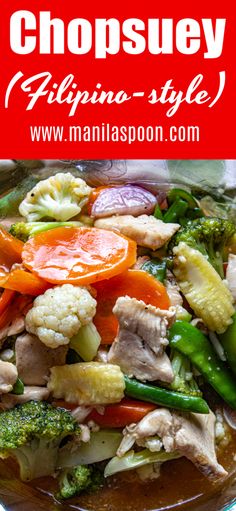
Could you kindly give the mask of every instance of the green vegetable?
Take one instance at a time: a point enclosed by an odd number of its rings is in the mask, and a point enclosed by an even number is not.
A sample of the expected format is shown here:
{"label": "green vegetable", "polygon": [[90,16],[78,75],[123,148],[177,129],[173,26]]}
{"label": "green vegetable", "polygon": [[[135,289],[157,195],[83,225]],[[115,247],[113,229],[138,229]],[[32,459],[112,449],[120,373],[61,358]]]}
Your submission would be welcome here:
{"label": "green vegetable", "polygon": [[125,390],[125,394],[136,399],[162,405],[180,410],[189,411],[199,413],[209,413],[209,409],[207,404],[202,398],[168,390],[163,388],[158,387],[145,384],[138,381],[134,379],[131,379],[125,376],[125,382],[126,386]]}
{"label": "green vegetable", "polygon": [[169,453],[162,451],[156,452],[152,452],[147,449],[145,449],[139,452],[135,452],[132,450],[128,452],[122,457],[115,457],[111,459],[105,467],[104,476],[107,477],[119,472],[136,469],[142,466],[153,463],[161,463],[175,459],[176,459],[182,456],[176,451]]}
{"label": "green vegetable", "polygon": [[234,409],[236,409],[236,383],[235,379],[227,367],[218,357],[210,342],[201,331],[189,323],[181,321],[176,321],[171,327],[169,331],[169,338],[170,346],[185,355],[188,356],[191,362],[205,378],[205,379],[226,402]]}
{"label": "green vegetable", "polygon": [[166,279],[166,275],[167,263],[165,259],[161,260],[153,259],[147,261],[142,265],[141,269],[147,272],[157,279],[158,280],[163,283]]}
{"label": "green vegetable", "polygon": [[173,253],[173,249],[181,242],[185,243],[189,246],[201,252],[212,265],[222,278],[224,278],[223,261],[226,248],[230,243],[230,241],[236,231],[236,226],[228,220],[217,218],[204,217],[190,221],[185,226],[181,227],[177,233],[172,238],[168,247],[169,252]]}
{"label": "green vegetable", "polygon": [[19,205],[24,198],[27,192],[33,188],[37,184],[39,180],[32,176],[27,177],[11,191],[2,197],[0,199],[0,218],[4,218],[8,216],[13,216],[18,214],[18,209]]}
{"label": "green vegetable", "polygon": [[17,380],[13,387],[13,388],[11,392],[12,393],[17,395],[21,395],[24,394],[24,384],[20,378],[17,378]]}
{"label": "green vegetable", "polygon": [[103,476],[101,472],[96,467],[78,466],[74,468],[62,471],[59,477],[59,492],[57,492],[56,497],[59,500],[63,500],[71,498],[79,494],[84,491],[95,491],[102,486],[103,482]]}
{"label": "green vegetable", "polygon": [[70,342],[70,346],[84,361],[88,362],[93,360],[97,353],[101,340],[101,338],[94,324],[91,321],[89,324],[81,327],[79,331],[75,336],[71,338]]}
{"label": "green vegetable", "polygon": [[198,387],[196,381],[194,380],[192,371],[191,364],[188,358],[181,353],[173,349],[172,348],[170,358],[174,375],[174,381],[169,385],[169,389],[189,395],[196,396],[201,396],[202,394]]}
{"label": "green vegetable", "polygon": [[236,312],[232,317],[233,322],[232,323],[223,334],[219,335],[219,339],[224,349],[225,354],[228,362],[231,368],[236,375]]}
{"label": "green vegetable", "polygon": [[72,227],[80,227],[83,225],[81,222],[73,221],[63,222],[59,222],[53,221],[55,222],[31,222],[27,223],[23,222],[19,222],[11,225],[9,232],[15,237],[19,239],[25,243],[29,238],[34,236],[42,232],[56,228],[65,226]]}
{"label": "green vegetable", "polygon": [[[167,198],[170,206],[167,212],[167,220],[163,219],[166,221],[177,221],[184,226],[190,220],[191,220],[205,216],[203,212],[198,205],[197,201],[192,194],[183,189],[174,188],[169,191]],[[168,220],[169,215],[174,220]],[[181,202],[182,204],[183,211],[181,214]],[[177,217],[174,219],[174,215]]]}
{"label": "green vegetable", "polygon": [[80,429],[72,415],[67,411],[61,408],[56,408],[44,401],[40,402],[30,401],[5,411],[0,414],[0,457],[6,458],[12,456],[18,461],[20,468],[20,476],[23,481],[29,481],[35,478],[54,474],[57,459],[58,451],[62,439],[70,435],[79,434]]}
{"label": "green vegetable", "polygon": [[188,208],[188,206],[187,202],[178,197],[177,197],[175,201],[173,202],[164,215],[163,220],[163,221],[167,223],[170,222],[178,222],[179,218],[180,218],[184,216]]}
{"label": "green vegetable", "polygon": [[90,441],[82,444],[76,449],[71,450],[70,445],[64,447],[60,450],[57,463],[57,468],[64,468],[73,467],[79,465],[88,465],[102,461],[111,458],[115,455],[123,437],[121,432],[117,430],[100,429],[98,432],[91,433]]}
{"label": "green vegetable", "polygon": [[156,219],[158,219],[163,220],[163,216],[162,211],[158,203],[157,204],[155,207],[154,213],[153,214]]}
{"label": "green vegetable", "polygon": [[177,198],[180,198],[187,202],[189,208],[193,209],[194,208],[198,207],[198,203],[197,201],[192,194],[187,191],[183,189],[177,188],[173,188],[168,192],[167,199],[168,197],[168,202],[169,204],[173,204]]}

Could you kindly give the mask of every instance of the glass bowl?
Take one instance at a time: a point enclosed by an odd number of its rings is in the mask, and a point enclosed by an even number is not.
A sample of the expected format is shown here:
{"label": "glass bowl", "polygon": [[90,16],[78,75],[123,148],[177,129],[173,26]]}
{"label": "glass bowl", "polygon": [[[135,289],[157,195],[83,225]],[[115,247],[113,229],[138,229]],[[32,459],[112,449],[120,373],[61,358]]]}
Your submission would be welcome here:
{"label": "glass bowl", "polygon": [[[0,160],[0,193],[4,194],[27,176],[32,174],[43,179],[59,171],[69,171],[81,177],[85,177],[89,184],[94,185],[129,182],[142,183],[150,190],[154,189],[160,193],[169,187],[170,183],[178,186],[194,188],[205,196],[213,196],[214,200],[205,203],[205,207],[217,212],[222,216],[230,216],[236,223],[236,201],[235,197],[236,183],[236,161],[227,160],[93,160]],[[179,509],[195,511],[236,511],[236,455],[235,463],[231,464],[230,473],[224,485],[210,485],[207,495],[204,495],[204,483],[200,477],[195,484],[195,493],[191,495],[188,489],[188,482],[196,477],[196,470],[187,460],[183,466],[177,460],[173,466],[172,491],[173,492],[175,476],[182,470],[180,481],[183,489],[184,501],[178,498],[167,506],[160,498],[155,504],[155,495],[156,487],[151,489],[154,495],[152,499],[147,494],[147,486],[142,485],[142,500],[139,502],[139,495],[136,491],[136,484],[130,475],[125,476],[122,481],[117,480],[113,481],[113,489],[107,485],[104,490],[100,490],[92,497],[75,499],[62,505],[58,503],[52,498],[53,489],[53,480],[44,481],[36,480],[29,484],[22,483],[15,476],[14,464],[4,462],[0,460],[0,511],[67,511],[71,510],[94,511],[159,511]],[[167,494],[170,490],[164,474],[162,481],[163,486],[162,491]],[[123,491],[119,492],[122,485]]]}

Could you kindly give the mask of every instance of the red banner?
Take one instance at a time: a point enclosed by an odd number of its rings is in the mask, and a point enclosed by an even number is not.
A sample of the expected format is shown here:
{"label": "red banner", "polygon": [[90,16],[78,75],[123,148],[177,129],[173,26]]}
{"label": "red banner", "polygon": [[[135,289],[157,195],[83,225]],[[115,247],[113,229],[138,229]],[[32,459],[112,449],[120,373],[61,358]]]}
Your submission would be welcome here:
{"label": "red banner", "polygon": [[161,3],[154,1],[139,3],[132,1],[86,3],[58,0],[37,0],[14,0],[10,2],[2,2],[0,24],[1,70],[0,111],[1,119],[0,158],[66,158],[70,159],[87,158],[201,158],[212,159],[236,157],[235,136],[232,126],[236,111],[235,104],[236,70],[234,60],[236,18],[233,11],[233,2],[226,1],[220,4],[210,1]]}

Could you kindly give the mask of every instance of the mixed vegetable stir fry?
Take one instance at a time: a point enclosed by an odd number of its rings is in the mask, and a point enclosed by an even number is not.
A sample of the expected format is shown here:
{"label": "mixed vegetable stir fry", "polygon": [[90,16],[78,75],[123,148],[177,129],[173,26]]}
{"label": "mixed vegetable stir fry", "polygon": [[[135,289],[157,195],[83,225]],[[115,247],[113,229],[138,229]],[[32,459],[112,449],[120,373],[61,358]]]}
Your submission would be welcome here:
{"label": "mixed vegetable stir fry", "polygon": [[215,480],[226,478],[227,472],[217,459],[218,453],[230,442],[233,424],[230,415],[236,408],[236,254],[236,227],[230,220],[206,216],[198,199],[187,190],[174,188],[159,196],[140,185],[113,185],[91,188],[84,180],[69,173],[58,173],[46,179],[26,178],[21,185],[0,200],[0,211],[9,217],[18,215],[17,220],[7,227],[3,219],[0,232],[0,458],[14,457],[18,461],[21,480],[26,482],[39,477],[57,476],[58,488],[55,498],[60,501],[102,488],[106,478],[123,471],[135,470],[142,481],[159,478],[162,463],[186,456],[206,477]]}

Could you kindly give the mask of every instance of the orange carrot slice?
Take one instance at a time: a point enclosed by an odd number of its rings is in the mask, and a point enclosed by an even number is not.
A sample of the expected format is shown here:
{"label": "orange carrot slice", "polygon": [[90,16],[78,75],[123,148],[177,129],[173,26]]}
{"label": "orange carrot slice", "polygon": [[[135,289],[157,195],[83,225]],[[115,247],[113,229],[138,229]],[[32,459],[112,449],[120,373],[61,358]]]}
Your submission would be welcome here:
{"label": "orange carrot slice", "polygon": [[124,271],[134,264],[136,260],[136,243],[124,236],[111,231],[101,229],[85,227],[78,228],[68,227],[63,227],[44,232],[31,238],[25,243],[22,254],[23,262],[27,268],[41,278],[54,284],[70,283],[76,285],[87,285],[104,279],[110,278]]}
{"label": "orange carrot slice", "polygon": [[17,291],[22,294],[29,294],[27,295],[37,296],[44,293],[51,286],[44,280],[40,278],[36,275],[25,270],[20,268],[13,270],[8,273],[3,278],[1,275],[0,282],[0,286],[8,290],[12,290]]}
{"label": "orange carrot slice", "polygon": [[4,229],[0,226],[0,264],[1,270],[9,270],[14,263],[21,263],[21,258],[22,250],[24,245],[21,241],[15,238]]}
{"label": "orange carrot slice", "polygon": [[93,420],[97,424],[102,427],[107,428],[121,428],[134,423],[138,423],[142,419],[149,413],[157,408],[157,406],[150,403],[128,399],[126,398],[119,403],[112,405],[106,406],[103,414],[100,413],[95,409],[89,414],[85,421],[86,422]]}
{"label": "orange carrot slice", "polygon": [[0,298],[0,315],[2,314],[5,309],[9,306],[13,299],[16,294],[15,291],[9,290],[10,289],[5,289],[2,294]]}

